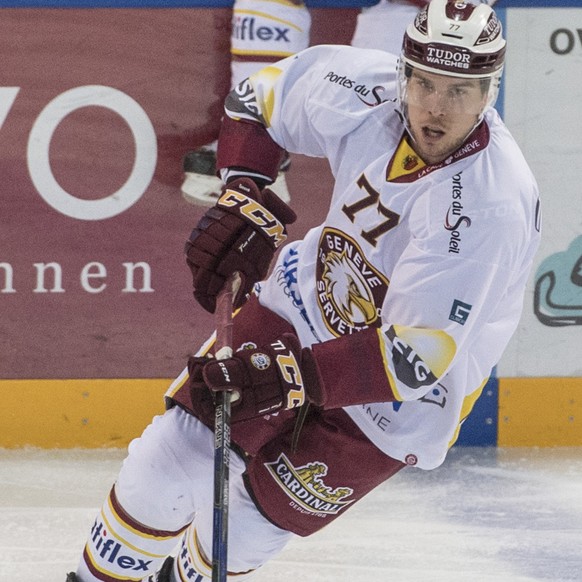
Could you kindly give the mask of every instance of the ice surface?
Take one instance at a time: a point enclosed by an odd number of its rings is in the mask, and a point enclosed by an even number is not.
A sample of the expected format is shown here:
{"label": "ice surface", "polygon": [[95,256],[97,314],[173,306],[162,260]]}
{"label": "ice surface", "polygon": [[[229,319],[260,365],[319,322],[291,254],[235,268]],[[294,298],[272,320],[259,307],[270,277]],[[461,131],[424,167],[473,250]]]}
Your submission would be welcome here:
{"label": "ice surface", "polygon": [[[411,469],[398,474],[321,532],[309,538],[297,539],[274,561],[257,574],[256,581],[297,582],[485,582],[582,581],[582,449],[528,449],[460,448],[454,448],[442,468],[429,472]],[[91,524],[116,475],[125,454],[124,450],[76,450],[70,451],[0,450],[0,582],[64,582],[66,571],[74,570]]]}

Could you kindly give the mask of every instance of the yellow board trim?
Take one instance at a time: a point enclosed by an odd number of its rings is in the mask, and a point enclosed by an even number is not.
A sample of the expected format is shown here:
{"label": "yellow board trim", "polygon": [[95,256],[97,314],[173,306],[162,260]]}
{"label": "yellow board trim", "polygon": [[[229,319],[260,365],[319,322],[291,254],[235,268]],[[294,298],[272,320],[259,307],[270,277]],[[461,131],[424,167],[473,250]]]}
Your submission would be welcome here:
{"label": "yellow board trim", "polygon": [[0,380],[0,396],[2,403],[0,410],[0,448],[16,448],[27,446],[46,448],[93,448],[106,447],[119,448],[126,447],[133,438],[138,437],[155,415],[165,412],[163,396],[170,383],[171,379],[71,379],[53,380],[28,379],[24,380]]}
{"label": "yellow board trim", "polygon": [[582,378],[560,377],[537,378],[499,378],[499,389],[498,446],[528,447],[533,446],[545,447],[556,446],[582,446]]}
{"label": "yellow board trim", "polygon": [[265,50],[258,50],[236,49],[231,49],[231,54],[237,56],[256,56],[277,57],[281,59],[291,56],[296,53],[287,51]]}
{"label": "yellow board trim", "polygon": [[[28,379],[0,380],[0,448],[18,448],[28,446],[43,448],[125,448],[133,438],[139,436],[155,415],[164,413],[164,394],[173,379],[160,378],[156,379],[70,379],[54,380]],[[502,447],[557,446],[582,446],[582,378],[499,378],[499,395],[498,445]]]}

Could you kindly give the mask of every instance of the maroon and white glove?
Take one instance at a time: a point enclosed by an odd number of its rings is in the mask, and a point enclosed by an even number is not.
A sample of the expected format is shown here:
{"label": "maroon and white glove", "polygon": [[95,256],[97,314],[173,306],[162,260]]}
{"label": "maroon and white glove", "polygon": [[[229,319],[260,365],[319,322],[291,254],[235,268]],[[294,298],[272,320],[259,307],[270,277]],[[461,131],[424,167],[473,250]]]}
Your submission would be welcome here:
{"label": "maroon and white glove", "polygon": [[195,410],[200,414],[201,419],[209,423],[213,422],[215,405],[213,392],[225,390],[233,391],[231,417],[233,422],[250,419],[255,417],[301,406],[307,401],[319,405],[322,399],[320,379],[316,364],[308,348],[302,349],[296,335],[285,333],[282,337],[264,347],[238,350],[230,359],[218,360],[207,357],[190,357],[188,364],[190,376],[191,396]]}
{"label": "maroon and white glove", "polygon": [[227,278],[235,272],[240,272],[241,284],[234,301],[234,308],[240,307],[256,282],[265,279],[275,251],[287,239],[286,226],[297,220],[294,211],[269,189],[260,190],[250,178],[240,178],[225,186],[222,194],[215,206],[208,210],[193,230],[185,246],[186,259],[193,276],[194,296],[203,308],[212,313],[216,307],[216,298]]}

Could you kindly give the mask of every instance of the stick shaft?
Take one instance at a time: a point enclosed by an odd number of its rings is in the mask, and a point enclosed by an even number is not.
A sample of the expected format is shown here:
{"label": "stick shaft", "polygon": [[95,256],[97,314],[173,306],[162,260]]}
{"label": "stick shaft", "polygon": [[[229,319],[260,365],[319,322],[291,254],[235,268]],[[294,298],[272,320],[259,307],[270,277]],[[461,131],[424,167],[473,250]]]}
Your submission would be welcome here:
{"label": "stick shaft", "polygon": [[[213,525],[212,576],[212,582],[227,582],[227,552],[229,496],[230,428],[231,392],[223,391],[217,394],[217,402],[215,416],[214,488]],[[233,352],[232,342],[233,328],[232,316],[233,300],[238,288],[239,280],[236,274],[227,282],[217,299],[216,310],[216,337],[215,354],[217,359],[223,359],[231,357]]]}

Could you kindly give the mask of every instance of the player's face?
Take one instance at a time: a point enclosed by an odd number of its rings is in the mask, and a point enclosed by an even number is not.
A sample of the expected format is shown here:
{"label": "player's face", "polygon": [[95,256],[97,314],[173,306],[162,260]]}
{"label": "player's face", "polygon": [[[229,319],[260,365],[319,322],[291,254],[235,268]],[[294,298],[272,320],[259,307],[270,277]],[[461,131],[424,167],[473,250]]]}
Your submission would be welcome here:
{"label": "player's face", "polygon": [[440,162],[460,147],[477,122],[485,106],[487,97],[480,80],[446,76],[413,69],[407,84],[407,113],[410,131],[415,143],[415,148],[424,161],[431,164]]}

